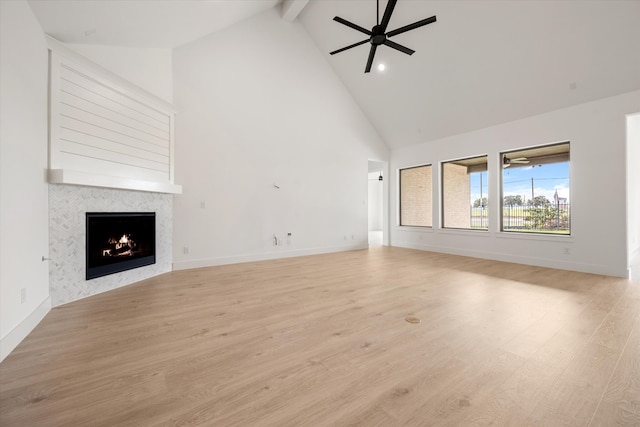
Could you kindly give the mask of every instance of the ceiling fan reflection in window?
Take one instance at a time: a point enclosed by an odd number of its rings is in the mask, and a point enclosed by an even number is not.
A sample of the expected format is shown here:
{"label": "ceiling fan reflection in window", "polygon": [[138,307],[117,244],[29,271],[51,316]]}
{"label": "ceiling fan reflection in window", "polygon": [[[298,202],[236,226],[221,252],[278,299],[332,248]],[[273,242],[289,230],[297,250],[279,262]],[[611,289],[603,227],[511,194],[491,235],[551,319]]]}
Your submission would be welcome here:
{"label": "ceiling fan reflection in window", "polygon": [[519,157],[511,159],[505,156],[503,156],[503,168],[507,168],[508,167],[512,165],[510,164],[528,164],[531,162],[525,157]]}
{"label": "ceiling fan reflection in window", "polygon": [[391,37],[421,27],[436,21],[436,15],[399,28],[391,31],[386,31],[397,0],[389,0],[381,22],[379,15],[379,0],[377,0],[377,24],[370,30],[369,30],[337,16],[334,17],[334,21],[338,22],[369,36],[369,38],[337,50],[330,52],[330,56],[369,42],[371,46],[368,59],[365,70],[365,74],[370,72],[375,55],[377,47],[381,45],[387,46],[409,55],[412,55],[415,51],[388,39]]}

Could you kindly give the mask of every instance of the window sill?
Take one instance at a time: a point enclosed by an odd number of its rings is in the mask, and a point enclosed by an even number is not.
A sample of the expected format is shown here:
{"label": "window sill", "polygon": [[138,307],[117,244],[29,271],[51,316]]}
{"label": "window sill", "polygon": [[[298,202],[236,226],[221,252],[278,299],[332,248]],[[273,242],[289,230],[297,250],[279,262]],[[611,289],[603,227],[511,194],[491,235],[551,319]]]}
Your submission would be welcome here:
{"label": "window sill", "polygon": [[398,231],[409,231],[416,232],[429,233],[433,233],[434,230],[432,226],[406,226],[398,225],[393,228]]}
{"label": "window sill", "polygon": [[538,233],[531,233],[509,232],[499,231],[501,232],[496,233],[496,237],[505,239],[522,240],[554,241],[561,241],[567,243],[573,243],[573,235],[546,234]]}
{"label": "window sill", "polygon": [[464,229],[446,228],[438,229],[438,233],[456,235],[462,235],[467,236],[472,235],[486,237],[490,236],[489,230],[479,229]]}

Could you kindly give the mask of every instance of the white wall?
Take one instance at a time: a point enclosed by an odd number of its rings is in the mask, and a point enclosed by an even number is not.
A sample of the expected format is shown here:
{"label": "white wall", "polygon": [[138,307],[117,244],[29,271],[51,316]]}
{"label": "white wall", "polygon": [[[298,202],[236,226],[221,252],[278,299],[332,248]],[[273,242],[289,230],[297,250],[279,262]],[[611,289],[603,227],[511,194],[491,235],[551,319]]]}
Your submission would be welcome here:
{"label": "white wall", "polygon": [[66,44],[66,46],[92,61],[145,90],[170,103],[173,97],[172,72],[172,50],[156,48],[137,48],[114,46],[75,44]]}
{"label": "white wall", "polygon": [[[391,245],[409,247],[536,265],[627,277],[627,245],[626,174],[625,170],[626,142],[625,115],[640,111],[640,90],[472,132],[392,151],[391,156],[391,183],[392,216]],[[499,178],[501,168],[498,154],[502,151],[562,141],[571,141],[571,186],[572,218],[571,236],[534,236],[499,232]],[[443,230],[436,227],[430,232],[417,231],[397,226],[397,193],[396,170],[419,163],[438,165],[441,161],[482,154],[489,155],[490,228],[488,232]],[[439,194],[439,168],[434,168],[433,195]],[[439,224],[440,212],[439,203],[433,203],[434,224]],[[629,181],[629,188],[637,188],[637,181]]]}
{"label": "white wall", "polygon": [[[41,260],[42,256],[48,256],[48,187],[44,178],[47,165],[47,49],[46,42],[38,22],[25,1],[0,1],[0,236],[0,361],[34,328],[50,308],[48,280],[48,263]],[[21,292],[24,288],[27,300],[22,304]]]}
{"label": "white wall", "polygon": [[[182,268],[367,247],[367,176],[369,159],[384,160],[388,158],[387,148],[335,75],[303,28],[297,23],[290,24],[280,19],[277,10],[273,9],[223,31],[174,50],[174,104],[179,113],[176,118],[176,182],[183,185],[184,193],[174,199],[174,268]],[[285,245],[273,246],[273,234],[278,235]]]}
{"label": "white wall", "polygon": [[632,279],[636,280],[640,279],[640,112],[627,116],[627,163],[626,167],[627,173],[627,212],[628,234],[628,261]]}

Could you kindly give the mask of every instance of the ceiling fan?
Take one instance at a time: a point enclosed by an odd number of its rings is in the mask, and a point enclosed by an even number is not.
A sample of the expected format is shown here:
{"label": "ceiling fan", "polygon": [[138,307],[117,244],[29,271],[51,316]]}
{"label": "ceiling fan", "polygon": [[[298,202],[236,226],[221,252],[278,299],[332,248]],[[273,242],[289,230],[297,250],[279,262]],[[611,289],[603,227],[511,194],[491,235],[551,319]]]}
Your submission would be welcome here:
{"label": "ceiling fan", "polygon": [[510,159],[505,156],[503,156],[503,168],[507,168],[508,167],[512,165],[510,164],[527,164],[531,162],[525,157],[521,157]]}
{"label": "ceiling fan", "polygon": [[404,46],[389,40],[390,37],[418,28],[436,21],[436,16],[424,19],[388,32],[386,31],[397,0],[389,0],[381,22],[379,16],[379,0],[377,0],[377,24],[370,30],[364,28],[342,18],[335,16],[333,20],[365,34],[369,36],[369,38],[337,50],[330,52],[330,56],[369,42],[371,46],[369,55],[365,70],[365,73],[369,73],[373,62],[377,47],[381,45],[385,45],[411,56],[415,51]]}

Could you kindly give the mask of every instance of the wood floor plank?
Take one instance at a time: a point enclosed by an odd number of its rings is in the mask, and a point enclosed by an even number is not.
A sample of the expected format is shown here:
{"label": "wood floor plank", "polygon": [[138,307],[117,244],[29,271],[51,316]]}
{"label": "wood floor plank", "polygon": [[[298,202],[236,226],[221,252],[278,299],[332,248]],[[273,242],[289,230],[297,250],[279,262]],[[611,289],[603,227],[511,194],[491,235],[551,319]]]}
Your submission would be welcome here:
{"label": "wood floor plank", "polygon": [[[36,328],[0,365],[0,426],[167,426],[171,425],[262,426],[543,425],[637,425],[640,408],[640,285],[622,279],[383,246],[375,249],[172,272],[53,309]],[[407,323],[408,316],[418,318],[421,323]]]}
{"label": "wood floor plank", "polygon": [[[591,421],[591,426],[614,425],[640,425],[640,317],[637,317],[633,330],[618,361],[616,368],[612,375],[602,396],[601,401]],[[640,313],[637,307],[636,312]]]}
{"label": "wood floor plank", "polygon": [[[555,302],[549,305],[549,312],[502,348],[528,358],[524,364],[489,396],[487,402],[479,402],[482,407],[465,420],[464,425],[537,425],[533,420],[526,420],[579,354],[588,344],[593,334],[602,323],[607,314],[605,310],[595,310],[603,306],[603,301],[618,301],[624,289],[621,285],[617,287],[600,288],[600,291],[571,296],[570,301],[565,298],[557,298]],[[593,282],[603,280],[593,276]]]}
{"label": "wood floor plank", "polygon": [[579,323],[573,323],[566,328],[568,332],[583,337],[589,336],[589,340],[567,367],[531,415],[531,420],[540,425],[551,425],[558,423],[580,425],[588,425],[596,409],[611,375],[614,370],[638,316],[637,286],[626,283],[612,289],[597,300],[597,304],[584,310],[589,319],[594,319],[586,325],[593,325],[601,318],[600,325],[590,335],[590,329]]}

